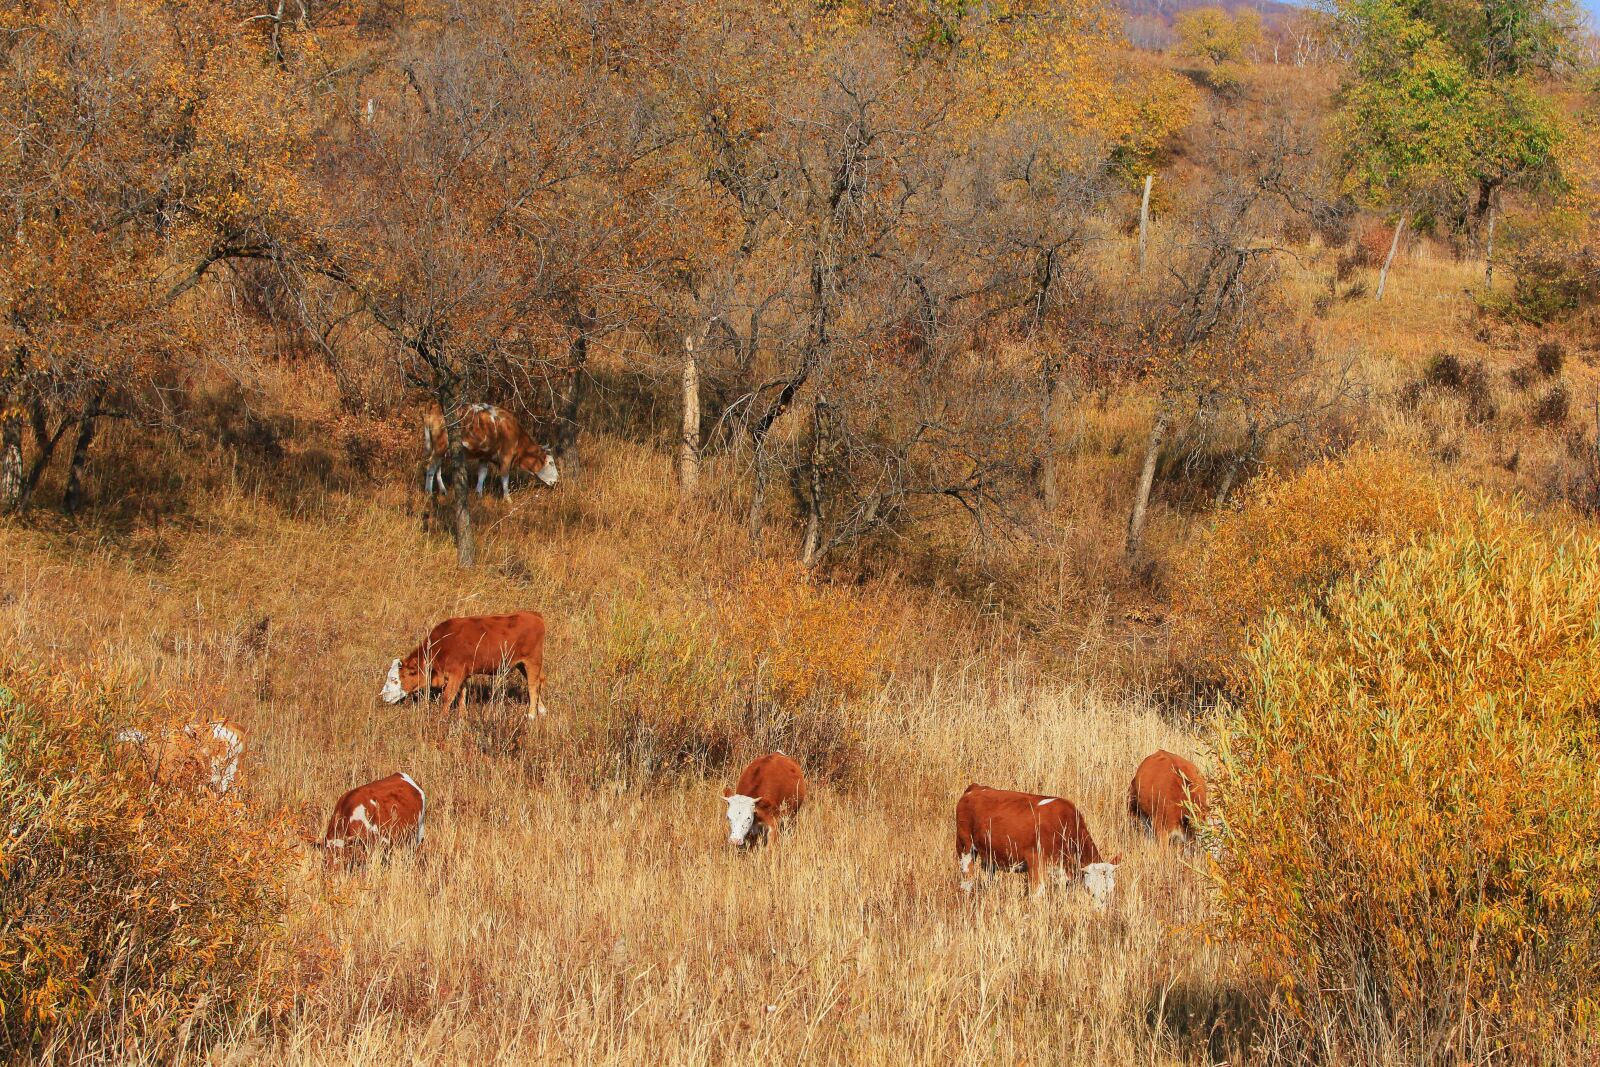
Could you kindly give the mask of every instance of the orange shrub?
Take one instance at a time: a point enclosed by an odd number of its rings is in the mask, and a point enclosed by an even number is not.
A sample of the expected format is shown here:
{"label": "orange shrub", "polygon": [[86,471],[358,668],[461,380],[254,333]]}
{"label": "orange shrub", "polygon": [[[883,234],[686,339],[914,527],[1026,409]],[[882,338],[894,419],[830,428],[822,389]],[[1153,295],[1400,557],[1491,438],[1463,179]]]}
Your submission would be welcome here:
{"label": "orange shrub", "polygon": [[1591,537],[1559,539],[1508,508],[1479,501],[1469,517],[1378,563],[1368,575],[1340,581],[1319,609],[1305,604],[1269,620],[1248,659],[1249,689],[1224,712],[1212,801],[1221,819],[1215,876],[1227,925],[1277,984],[1282,1019],[1315,1062],[1573,1062],[1596,1051],[1600,978],[1600,671],[1600,545]]}
{"label": "orange shrub", "polygon": [[54,1040],[73,1048],[140,1045],[144,1052],[201,1041],[244,1012],[285,1002],[279,969],[286,895],[281,879],[292,866],[282,830],[266,824],[238,800],[150,784],[143,767],[114,750],[109,738],[132,721],[144,727],[161,712],[128,680],[103,671],[29,668],[0,658],[0,914],[0,1054],[13,1059]]}
{"label": "orange shrub", "polygon": [[1440,527],[1462,493],[1409,458],[1393,452],[1363,450],[1312,465],[1286,478],[1268,478],[1253,489],[1240,509],[1222,515],[1179,562],[1174,578],[1174,636],[1177,655],[1188,670],[1228,683],[1237,682],[1250,631],[1272,610],[1286,608],[1303,598],[1318,599],[1340,578],[1366,570],[1387,553],[1420,534]]}
{"label": "orange shrub", "polygon": [[816,581],[805,569],[794,563],[764,562],[747,571],[727,606],[729,636],[768,695],[785,704],[794,705],[818,699],[853,700],[880,688],[892,667],[892,651],[899,635],[899,623],[881,597]]}

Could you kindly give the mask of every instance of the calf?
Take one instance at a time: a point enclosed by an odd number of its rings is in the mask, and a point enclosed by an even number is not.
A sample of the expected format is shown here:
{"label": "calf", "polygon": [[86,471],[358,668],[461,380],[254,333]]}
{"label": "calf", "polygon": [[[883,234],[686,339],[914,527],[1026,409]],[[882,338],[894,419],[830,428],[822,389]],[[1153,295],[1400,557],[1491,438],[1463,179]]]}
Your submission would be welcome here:
{"label": "calf", "polygon": [[377,846],[420,845],[424,839],[425,794],[410,776],[402,772],[348,790],[337,801],[322,839],[310,843],[322,851],[325,863],[330,867],[343,866],[349,868],[367,861]]}
{"label": "calf", "polygon": [[1128,802],[1130,816],[1143,821],[1164,848],[1176,832],[1190,842],[1207,814],[1207,789],[1204,777],[1196,766],[1186,758],[1159,749],[1141,762],[1130,784]]}
{"label": "calf", "polygon": [[129,746],[141,759],[152,782],[161,785],[202,785],[218,795],[226,794],[237,779],[239,761],[245,750],[245,733],[241,726],[229,720],[216,720],[153,732],[130,728],[119,731],[113,740],[116,744]]}
{"label": "calf", "polygon": [[442,689],[446,714],[452,714],[466,679],[475,675],[495,674],[506,667],[520,668],[527,682],[529,698],[529,718],[547,713],[539,698],[545,679],[542,664],[545,634],[544,618],[538,612],[517,612],[512,614],[450,618],[434,627],[426,641],[412,650],[404,659],[394,659],[380,697],[390,704],[397,704],[424,687]]}
{"label": "calf", "polygon": [[806,786],[801,769],[795,761],[779,750],[752,760],[741,772],[735,789],[724,789],[730,833],[729,843],[741,847],[763,844],[769,835],[776,840],[779,817],[797,813],[805,800]]}
{"label": "calf", "polygon": [[1104,862],[1081,815],[1070,801],[1057,797],[1023,793],[972,784],[964,791],[956,806],[956,847],[961,869],[963,891],[970,891],[974,883],[971,874],[974,861],[981,861],[986,872],[1026,870],[1031,892],[1042,891],[1046,870],[1054,869],[1064,880],[1081,879],[1097,908],[1105,908],[1115,885],[1115,871],[1121,857]]}
{"label": "calf", "polygon": [[[477,493],[483,495],[487,475],[491,466],[500,479],[503,496],[508,499],[511,472],[521,469],[547,486],[555,486],[559,476],[555,462],[546,449],[530,438],[513,415],[494,405],[473,403],[464,411],[460,424],[463,450],[467,460],[478,464]],[[436,405],[425,413],[423,421],[424,443],[429,457],[424,479],[424,493],[444,490],[443,467],[448,448],[443,413]]]}

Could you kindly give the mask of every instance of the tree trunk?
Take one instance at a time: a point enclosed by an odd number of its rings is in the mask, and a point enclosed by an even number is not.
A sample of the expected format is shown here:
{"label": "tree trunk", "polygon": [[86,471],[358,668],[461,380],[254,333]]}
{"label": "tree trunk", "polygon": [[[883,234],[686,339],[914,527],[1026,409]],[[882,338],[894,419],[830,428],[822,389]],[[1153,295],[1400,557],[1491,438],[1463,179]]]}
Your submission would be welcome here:
{"label": "tree trunk", "polygon": [[685,335],[684,342],[685,351],[682,374],[682,413],[679,477],[682,496],[689,497],[696,493],[699,472],[701,423],[698,366],[693,339]]}
{"label": "tree trunk", "polygon": [[1388,253],[1381,269],[1374,297],[1376,301],[1381,300],[1384,294],[1387,279],[1400,242],[1402,233],[1407,223],[1406,215],[1402,215],[1397,223]]}
{"label": "tree trunk", "polygon": [[559,427],[554,451],[561,462],[563,479],[572,480],[580,471],[579,438],[581,431],[581,409],[587,386],[588,330],[592,327],[595,317],[594,309],[585,312],[572,312],[570,325],[574,333],[569,345],[569,361],[570,381],[559,411]]}
{"label": "tree trunk", "polygon": [[1161,444],[1170,420],[1170,413],[1163,403],[1152,426],[1136,491],[1129,518],[1125,548],[1128,558],[1136,557],[1139,552]]}
{"label": "tree trunk", "polygon": [[1043,448],[1041,472],[1041,487],[1043,502],[1047,512],[1053,514],[1059,504],[1059,462],[1062,443],[1060,439],[1060,426],[1065,388],[1061,378],[1060,364],[1048,357],[1044,364],[1044,393],[1041,417],[1041,433]]}
{"label": "tree trunk", "polygon": [[752,545],[758,545],[762,539],[767,473],[767,457],[764,437],[758,437],[754,443],[753,481],[751,499],[747,516],[747,534]]}
{"label": "tree trunk", "polygon": [[1149,205],[1154,174],[1145,176],[1141,201],[1138,238],[1138,265],[1141,272],[1145,269],[1147,257],[1147,241],[1149,210]]}
{"label": "tree trunk", "polygon": [[1497,215],[1492,197],[1487,208],[1484,287],[1486,291],[1492,290],[1494,263],[1494,240]]}
{"label": "tree trunk", "polygon": [[78,421],[78,432],[71,455],[67,482],[62,505],[63,511],[68,514],[75,514],[83,503],[83,473],[87,462],[88,452],[94,438],[96,421],[100,413],[103,393],[97,392],[88,399]]}
{"label": "tree trunk", "polygon": [[819,561],[822,536],[824,477],[823,465],[828,452],[829,436],[828,404],[820,399],[813,404],[813,431],[808,468],[808,483],[805,503],[806,519],[800,556],[802,565],[809,568]]}
{"label": "tree trunk", "polygon": [[72,421],[64,416],[54,433],[48,431],[47,416],[42,405],[36,401],[32,411],[36,453],[33,463],[22,479],[21,485],[12,509],[19,512],[26,508],[31,495],[48,467],[56,448]]}
{"label": "tree trunk", "polygon": [[1239,474],[1246,464],[1253,463],[1260,445],[1260,429],[1258,423],[1251,421],[1245,446],[1234,454],[1225,472],[1214,499],[1214,507],[1220,508],[1226,503]]}
{"label": "tree trunk", "polygon": [[0,421],[0,514],[10,513],[16,509],[20,500],[23,482],[22,423],[20,415],[12,414]]}
{"label": "tree trunk", "polygon": [[436,380],[434,392],[443,414],[447,451],[447,471],[450,483],[450,493],[448,506],[454,512],[450,516],[453,539],[456,546],[459,566],[465,569],[475,565],[476,557],[475,537],[470,510],[470,496],[473,481],[467,466],[462,424],[463,407],[454,383],[446,379]]}

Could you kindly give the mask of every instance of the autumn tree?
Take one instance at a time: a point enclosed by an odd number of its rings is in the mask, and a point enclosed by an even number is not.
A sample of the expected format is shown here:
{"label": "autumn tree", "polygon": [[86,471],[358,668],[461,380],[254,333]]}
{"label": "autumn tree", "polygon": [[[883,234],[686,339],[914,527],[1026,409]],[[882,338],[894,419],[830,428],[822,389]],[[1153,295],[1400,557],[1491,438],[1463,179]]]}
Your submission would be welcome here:
{"label": "autumn tree", "polygon": [[1139,553],[1162,448],[1177,427],[1242,416],[1245,440],[1232,457],[1218,496],[1224,499],[1243,467],[1257,460],[1269,437],[1286,430],[1306,430],[1318,415],[1338,405],[1350,391],[1346,374],[1326,364],[1309,337],[1292,328],[1290,311],[1280,289],[1279,249],[1265,237],[1271,215],[1315,210],[1315,183],[1309,167],[1313,151],[1304,136],[1279,115],[1265,135],[1220,121],[1209,127],[1207,146],[1225,176],[1185,205],[1183,233],[1168,252],[1166,276],[1159,288],[1141,294],[1139,333],[1148,377],[1156,392],[1155,408],[1129,513],[1125,547],[1130,558]]}
{"label": "autumn tree", "polygon": [[1567,125],[1540,79],[1560,67],[1572,41],[1572,8],[1563,0],[1518,0],[1486,6],[1453,2],[1403,3],[1392,0],[1349,0],[1338,5],[1336,23],[1353,59],[1340,93],[1336,133],[1346,190],[1397,217],[1395,245],[1402,227],[1420,217],[1438,220],[1452,229],[1478,232],[1491,259],[1492,225],[1502,189],[1544,190],[1559,187],[1564,180],[1563,158],[1569,137]]}
{"label": "autumn tree", "polygon": [[1241,8],[1232,14],[1218,7],[1202,7],[1179,12],[1174,23],[1174,29],[1179,37],[1184,54],[1199,59],[1212,69],[1245,61],[1262,36],[1261,14],[1250,8]]}
{"label": "autumn tree", "polygon": [[[135,417],[156,374],[193,354],[197,342],[175,306],[209,265],[234,252],[260,254],[279,219],[293,214],[299,183],[288,163],[298,113],[284,78],[258,69],[257,42],[228,11],[197,2],[169,12],[109,5],[29,5],[0,7],[0,121],[7,133],[0,157],[0,188],[12,237],[0,248],[0,510],[23,507],[64,439],[71,439],[64,507],[73,511],[84,499],[84,470],[98,421],[110,414]],[[24,466],[23,430],[31,431],[33,459]]]}

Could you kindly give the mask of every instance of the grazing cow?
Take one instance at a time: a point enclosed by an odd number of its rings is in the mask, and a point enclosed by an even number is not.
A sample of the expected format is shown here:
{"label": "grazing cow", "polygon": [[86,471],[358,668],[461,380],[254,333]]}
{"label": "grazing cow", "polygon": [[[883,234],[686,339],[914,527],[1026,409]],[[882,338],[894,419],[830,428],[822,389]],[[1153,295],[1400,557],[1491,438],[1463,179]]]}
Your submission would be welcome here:
{"label": "grazing cow", "polygon": [[1053,868],[1064,881],[1080,878],[1097,908],[1105,908],[1115,885],[1115,871],[1121,857],[1104,862],[1081,815],[1070,801],[1057,797],[1023,793],[970,784],[956,804],[956,846],[960,864],[963,892],[973,887],[972,864],[980,859],[986,872],[1026,870],[1031,892],[1043,890],[1046,871]]}
{"label": "grazing cow", "polygon": [[776,840],[779,817],[797,813],[805,800],[806,786],[801,769],[795,761],[779,750],[752,760],[741,772],[735,789],[724,789],[730,832],[729,843],[741,847],[758,845],[766,841],[769,834]]}
{"label": "grazing cow", "polygon": [[539,698],[545,679],[542,663],[546,624],[538,612],[519,612],[502,615],[450,618],[434,627],[427,639],[404,658],[393,661],[380,697],[390,704],[397,704],[422,688],[442,688],[445,711],[452,714],[465,681],[473,675],[492,675],[507,667],[520,668],[527,682],[529,699],[529,718],[547,713]]}
{"label": "grazing cow", "polygon": [[1191,842],[1199,824],[1204,821],[1208,808],[1206,782],[1198,768],[1189,760],[1164,750],[1159,750],[1141,761],[1130,785],[1128,801],[1130,816],[1143,821],[1164,848],[1174,833],[1178,833]]}
{"label": "grazing cow", "polygon": [[[460,430],[466,459],[478,464],[477,491],[481,497],[491,465],[500,479],[503,496],[508,499],[511,473],[519,468],[548,486],[554,486],[558,479],[558,471],[554,460],[547,450],[530,438],[513,415],[501,408],[487,404],[472,404],[463,413]],[[423,486],[426,494],[444,490],[443,466],[447,451],[444,416],[436,405],[425,413],[423,422],[424,444],[429,457]]]}
{"label": "grazing cow", "polygon": [[203,784],[218,795],[226,794],[236,780],[240,758],[245,750],[245,733],[241,726],[229,720],[216,720],[163,730],[154,734],[135,728],[120,730],[113,742],[133,748],[143,761],[152,782],[162,785],[174,785],[185,782],[197,786]]}
{"label": "grazing cow", "polygon": [[321,841],[310,839],[311,844],[322,851],[325,863],[330,867],[342,865],[348,868],[367,861],[376,846],[420,845],[424,839],[425,794],[409,775],[400,772],[349,790],[338,799]]}

